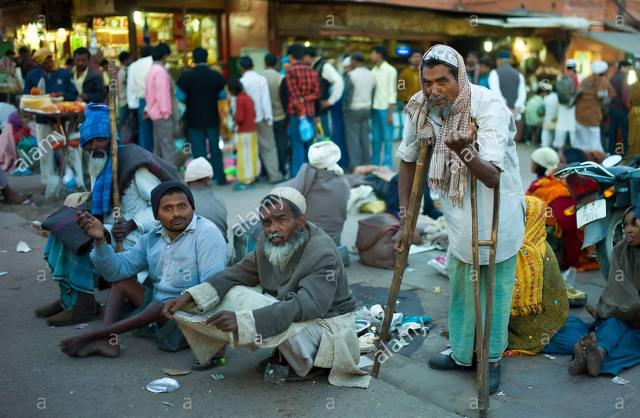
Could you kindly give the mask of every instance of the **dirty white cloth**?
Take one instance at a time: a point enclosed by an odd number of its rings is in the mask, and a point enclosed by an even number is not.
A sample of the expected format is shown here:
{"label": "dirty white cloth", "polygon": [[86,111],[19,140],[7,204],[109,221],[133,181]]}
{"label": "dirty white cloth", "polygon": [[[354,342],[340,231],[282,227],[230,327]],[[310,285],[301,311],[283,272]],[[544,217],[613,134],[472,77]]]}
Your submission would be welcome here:
{"label": "dirty white cloth", "polygon": [[[367,388],[371,378],[367,373],[357,368],[359,357],[359,343],[354,329],[355,313],[350,313],[327,319],[316,319],[292,324],[287,330],[275,336],[263,339],[241,331],[251,328],[251,311],[278,302],[274,297],[259,293],[246,286],[234,286],[221,301],[204,313],[195,308],[187,312],[182,311],[175,314],[175,319],[198,361],[202,364],[207,361],[227,343],[237,347],[243,347],[251,349],[278,347],[283,349],[293,361],[298,372],[303,372],[308,366],[306,359],[311,356],[318,329],[322,332],[312,366],[331,369],[328,380],[331,384],[339,386]],[[237,336],[205,324],[206,319],[223,310],[236,312],[239,332]],[[315,327],[304,331],[309,326]],[[299,335],[303,330],[306,334]]]}
{"label": "dirty white cloth", "polygon": [[372,187],[367,185],[362,185],[351,189],[349,200],[347,206],[347,212],[351,214],[355,214],[359,213],[360,207],[372,201],[376,200],[376,196],[374,192]]}
{"label": "dirty white cloth", "polygon": [[423,240],[422,245],[428,246],[437,245],[444,249],[448,248],[449,243],[447,231],[447,225],[446,218],[442,216],[435,220],[425,215],[419,215],[416,226],[416,230],[420,232],[420,236]]}

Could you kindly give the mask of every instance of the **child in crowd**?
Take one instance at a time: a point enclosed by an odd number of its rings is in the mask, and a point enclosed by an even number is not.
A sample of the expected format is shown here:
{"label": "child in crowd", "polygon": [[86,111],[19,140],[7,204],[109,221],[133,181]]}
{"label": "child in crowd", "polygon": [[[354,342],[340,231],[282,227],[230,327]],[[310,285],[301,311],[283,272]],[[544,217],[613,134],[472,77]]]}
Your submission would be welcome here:
{"label": "child in crowd", "polygon": [[529,98],[525,106],[525,139],[526,143],[532,143],[536,146],[540,141],[540,137],[545,109],[543,97],[540,94],[540,88],[538,91]]}
{"label": "child in crowd", "polygon": [[235,126],[234,131],[234,139],[237,149],[237,177],[238,181],[234,186],[234,190],[244,190],[250,187],[255,181],[258,175],[258,148],[254,104],[252,100],[243,90],[242,84],[237,80],[230,80],[228,86],[233,99],[231,109]]}

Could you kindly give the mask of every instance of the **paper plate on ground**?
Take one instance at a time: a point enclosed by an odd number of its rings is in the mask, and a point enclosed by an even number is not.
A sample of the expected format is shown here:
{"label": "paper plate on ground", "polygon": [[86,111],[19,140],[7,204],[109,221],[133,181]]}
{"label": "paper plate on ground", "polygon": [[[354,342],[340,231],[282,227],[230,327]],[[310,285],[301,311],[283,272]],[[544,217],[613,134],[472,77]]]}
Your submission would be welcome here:
{"label": "paper plate on ground", "polygon": [[151,382],[147,385],[146,389],[151,392],[156,393],[165,393],[172,392],[180,388],[180,385],[178,381],[174,379],[165,377],[165,378],[158,379]]}

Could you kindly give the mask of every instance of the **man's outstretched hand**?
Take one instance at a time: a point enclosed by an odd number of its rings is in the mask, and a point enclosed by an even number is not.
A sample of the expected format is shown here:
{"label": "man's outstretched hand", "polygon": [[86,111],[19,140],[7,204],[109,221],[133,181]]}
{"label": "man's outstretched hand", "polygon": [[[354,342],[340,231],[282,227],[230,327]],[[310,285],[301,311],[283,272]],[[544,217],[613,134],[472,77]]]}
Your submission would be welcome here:
{"label": "man's outstretched hand", "polygon": [[161,312],[162,316],[168,319],[174,319],[173,317],[175,313],[194,301],[192,295],[188,292],[175,299],[171,300],[165,303]]}
{"label": "man's outstretched hand", "polygon": [[237,332],[238,330],[237,320],[235,312],[227,311],[221,311],[209,318],[205,323],[210,324],[225,332]]}
{"label": "man's outstretched hand", "polygon": [[96,242],[101,242],[105,239],[104,230],[103,224],[96,218],[86,211],[82,211],[78,216],[76,221],[79,225],[89,237],[93,238]]}

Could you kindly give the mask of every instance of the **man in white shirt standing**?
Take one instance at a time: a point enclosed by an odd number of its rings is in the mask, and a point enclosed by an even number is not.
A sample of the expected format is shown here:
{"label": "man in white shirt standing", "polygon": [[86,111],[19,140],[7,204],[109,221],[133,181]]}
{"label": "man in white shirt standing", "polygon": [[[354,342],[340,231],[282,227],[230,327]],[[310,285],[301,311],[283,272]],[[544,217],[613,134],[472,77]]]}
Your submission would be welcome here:
{"label": "man in white shirt standing", "polygon": [[489,88],[502,96],[504,102],[514,115],[517,126],[516,140],[520,139],[521,135],[524,131],[524,122],[522,119],[522,114],[525,108],[526,94],[526,84],[523,75],[511,66],[511,53],[506,50],[498,51],[497,68],[489,73]]}
{"label": "man in white shirt standing", "polygon": [[278,70],[278,58],[273,54],[269,53],[265,55],[265,70],[260,74],[267,79],[271,101],[273,118],[273,130],[276,143],[280,173],[285,177],[287,172],[287,163],[290,153],[290,145],[287,130],[287,119],[286,110],[283,105],[281,97],[281,90],[284,77]]}
{"label": "man in white shirt standing", "polygon": [[309,66],[318,73],[320,92],[320,96],[316,102],[316,116],[320,117],[324,134],[339,146],[342,155],[339,165],[346,166],[348,162],[348,152],[345,146],[344,129],[345,131],[341,101],[344,89],[344,82],[341,76],[333,65],[318,56],[316,49],[312,47],[306,47],[304,53],[303,62]]}
{"label": "man in white shirt standing", "polygon": [[282,181],[283,177],[279,170],[278,156],[273,129],[273,118],[269,86],[266,78],[255,71],[253,60],[248,56],[244,56],[239,59],[240,70],[242,74],[240,80],[246,93],[250,96],[254,103],[254,107],[256,116],[256,127],[258,139],[259,154],[268,176],[269,181],[274,184]]}
{"label": "man in white shirt standing", "polygon": [[133,63],[129,65],[127,77],[127,100],[129,108],[137,111],[138,119],[138,145],[149,151],[153,151],[153,126],[151,120],[143,117],[146,105],[145,96],[145,88],[147,75],[153,63],[151,55],[152,48],[149,46],[144,46],[141,50],[141,57]]}
{"label": "man in white shirt standing", "polygon": [[[397,70],[386,61],[387,49],[383,46],[375,46],[371,53],[371,59],[374,65],[371,71],[375,78],[376,83],[373,101],[372,120],[372,146],[373,154],[371,159],[372,165],[378,165],[382,164],[390,168],[392,165],[393,133],[393,115],[396,109],[397,93]],[[384,147],[382,161],[380,156],[383,143]]]}
{"label": "man in white shirt standing", "polygon": [[369,134],[369,121],[371,117],[371,110],[373,93],[376,81],[372,73],[365,65],[365,59],[362,53],[356,52],[350,58],[350,65],[351,69],[345,76],[345,85],[349,86],[345,90],[345,109],[344,113],[346,144],[349,155],[349,166],[351,170],[360,165],[369,165],[371,161],[371,152]]}
{"label": "man in white shirt standing", "polygon": [[[470,180],[472,175],[478,179],[478,240],[490,239],[492,218],[494,189],[499,187],[500,199],[496,263],[489,349],[489,391],[494,394],[500,386],[500,359],[507,345],[508,331],[517,256],[524,237],[524,200],[515,141],[515,124],[513,115],[496,93],[469,82],[463,57],[452,48],[444,45],[434,45],[423,57],[420,67],[422,90],[414,95],[407,104],[403,138],[397,154],[401,159],[399,170],[399,200],[402,214],[409,201],[421,140],[425,140],[430,147],[427,168],[429,186],[440,193],[443,212],[447,222],[450,247],[447,267],[450,279],[450,303],[448,317],[449,337],[452,351],[450,355],[435,354],[429,361],[431,369],[450,370],[471,367],[474,352],[475,324],[474,280],[479,280],[482,305],[485,301],[489,248],[483,248],[479,253],[480,272],[473,272],[471,239],[472,228]],[[400,249],[401,228],[394,238],[395,249]]]}

